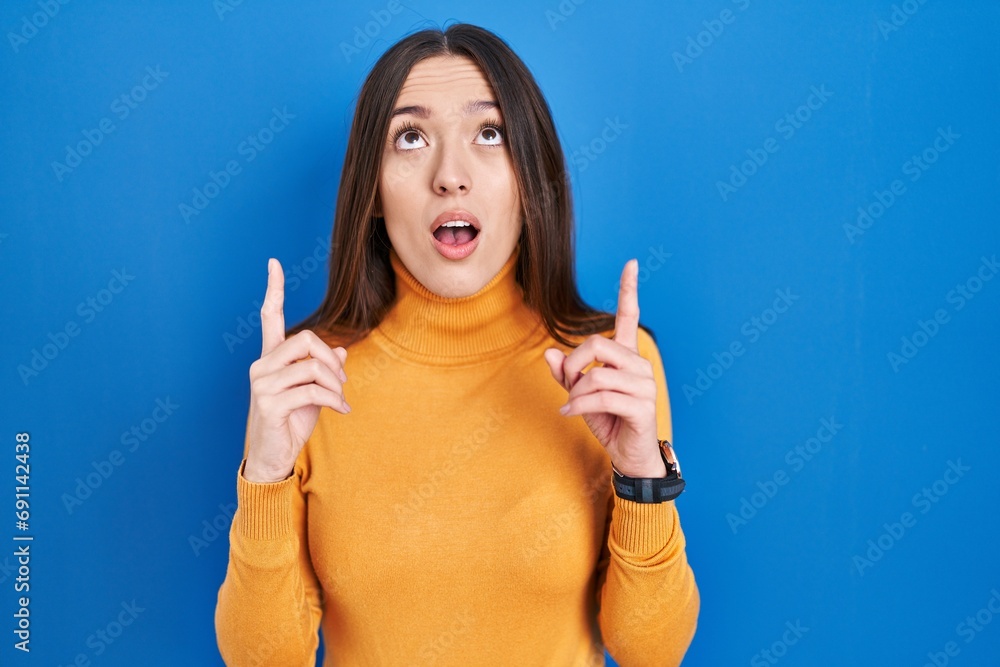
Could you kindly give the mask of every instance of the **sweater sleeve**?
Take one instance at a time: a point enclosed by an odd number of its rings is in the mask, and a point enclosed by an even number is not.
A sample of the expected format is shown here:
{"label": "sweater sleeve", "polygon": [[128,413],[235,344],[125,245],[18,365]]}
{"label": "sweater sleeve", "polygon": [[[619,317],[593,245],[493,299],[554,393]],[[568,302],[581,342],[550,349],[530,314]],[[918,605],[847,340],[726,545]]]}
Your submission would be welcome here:
{"label": "sweater sleeve", "polygon": [[[619,498],[612,489],[608,503],[608,518],[605,545],[598,563],[597,582],[598,623],[606,649],[621,667],[666,667],[680,664],[694,636],[700,607],[700,596],[692,570],[687,561],[684,538],[675,501],[654,504],[640,503]],[[669,404],[663,364],[654,341],[643,329],[639,330],[639,353],[652,363],[657,384],[657,426],[659,437],[673,442]],[[678,448],[678,458],[682,457],[683,448]]]}
{"label": "sweater sleeve", "polygon": [[249,665],[290,666],[314,666],[319,641],[318,629],[322,615],[322,591],[311,564],[306,536],[306,501],[301,489],[303,471],[298,462],[290,478],[274,483],[253,483],[243,477],[248,444],[245,440],[244,456],[237,473],[237,508],[230,531],[230,549],[226,575],[218,593],[215,617],[217,643],[224,662],[230,667]]}

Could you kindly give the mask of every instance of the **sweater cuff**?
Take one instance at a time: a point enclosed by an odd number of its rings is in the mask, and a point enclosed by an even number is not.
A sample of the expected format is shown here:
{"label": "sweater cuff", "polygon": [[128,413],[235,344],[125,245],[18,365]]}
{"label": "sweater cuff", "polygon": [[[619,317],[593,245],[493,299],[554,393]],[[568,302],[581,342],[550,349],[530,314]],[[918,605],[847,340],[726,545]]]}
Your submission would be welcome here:
{"label": "sweater cuff", "polygon": [[238,471],[237,480],[237,510],[234,516],[234,526],[247,538],[262,540],[276,539],[283,536],[292,530],[291,514],[292,514],[291,495],[296,479],[294,474],[282,481],[270,483],[257,483],[248,481],[243,475],[246,459],[242,460]]}
{"label": "sweater cuff", "polygon": [[614,503],[610,534],[615,543],[623,551],[638,558],[650,557],[663,551],[673,535],[675,504],[672,500],[659,503],[641,503],[621,498],[612,490]]}

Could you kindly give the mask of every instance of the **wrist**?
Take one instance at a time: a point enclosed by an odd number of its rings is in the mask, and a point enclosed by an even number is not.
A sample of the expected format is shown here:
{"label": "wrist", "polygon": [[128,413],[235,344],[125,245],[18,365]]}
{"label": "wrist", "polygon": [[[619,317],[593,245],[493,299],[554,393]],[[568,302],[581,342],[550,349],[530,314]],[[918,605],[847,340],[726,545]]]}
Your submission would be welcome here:
{"label": "wrist", "polygon": [[283,481],[289,477],[290,473],[283,475],[275,474],[271,472],[259,470],[254,467],[248,459],[244,465],[241,475],[247,481],[252,483],[263,484],[275,483]]}
{"label": "wrist", "polygon": [[614,469],[622,476],[634,478],[663,478],[667,476],[668,470],[661,456],[654,461],[638,465],[631,465],[619,466],[613,462]]}
{"label": "wrist", "polygon": [[660,471],[656,469],[651,469],[651,464],[646,464],[622,471],[615,467],[613,478],[613,484],[616,495],[621,498],[642,503],[659,503],[675,499],[684,489],[686,484],[680,473],[680,467],[669,441],[659,439],[657,442],[666,474],[657,477],[649,476]]}

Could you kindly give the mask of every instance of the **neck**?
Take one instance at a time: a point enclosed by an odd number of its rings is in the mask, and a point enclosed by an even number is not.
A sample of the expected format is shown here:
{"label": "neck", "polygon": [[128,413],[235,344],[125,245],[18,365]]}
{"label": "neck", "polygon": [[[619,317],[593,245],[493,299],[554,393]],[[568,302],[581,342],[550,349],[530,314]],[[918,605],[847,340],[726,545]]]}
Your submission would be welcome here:
{"label": "neck", "polygon": [[462,297],[443,297],[430,291],[413,276],[403,264],[394,249],[390,249],[390,262],[395,274],[396,295],[392,306],[376,329],[400,354],[438,365],[464,364],[507,351],[521,343],[541,325],[538,315],[524,302],[522,287],[515,281],[519,245],[495,276],[474,294]]}

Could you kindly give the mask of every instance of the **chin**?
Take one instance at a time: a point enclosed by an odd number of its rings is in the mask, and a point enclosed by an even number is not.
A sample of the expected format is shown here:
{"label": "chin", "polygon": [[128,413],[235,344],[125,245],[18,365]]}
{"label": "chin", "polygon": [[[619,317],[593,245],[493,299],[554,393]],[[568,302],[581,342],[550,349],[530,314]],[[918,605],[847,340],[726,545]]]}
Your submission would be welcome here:
{"label": "chin", "polygon": [[489,281],[489,277],[484,276],[482,272],[473,267],[457,267],[450,263],[450,279],[445,281],[438,290],[431,290],[445,298],[462,298],[476,293]]}

